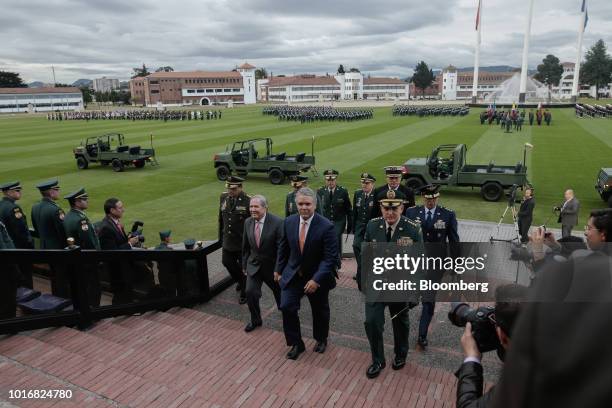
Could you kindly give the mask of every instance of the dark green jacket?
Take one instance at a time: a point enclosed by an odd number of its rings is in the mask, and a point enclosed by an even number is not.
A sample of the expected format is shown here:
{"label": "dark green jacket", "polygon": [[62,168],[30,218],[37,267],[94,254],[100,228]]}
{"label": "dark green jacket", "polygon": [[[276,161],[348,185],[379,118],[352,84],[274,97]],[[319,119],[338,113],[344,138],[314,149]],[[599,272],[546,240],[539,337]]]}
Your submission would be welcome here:
{"label": "dark green jacket", "polygon": [[344,187],[337,185],[331,198],[327,187],[322,187],[317,191],[318,201],[320,201],[321,214],[326,218],[335,224],[340,224],[344,223],[347,232],[352,230],[352,208],[348,192]]}
{"label": "dark green jacket", "polygon": [[100,244],[95,229],[86,215],[82,211],[72,208],[66,215],[63,223],[67,239],[71,236],[74,240],[76,245],[83,249],[100,250]]}
{"label": "dark green jacket", "polygon": [[231,198],[227,192],[223,192],[220,197],[219,212],[219,238],[222,242],[224,250],[231,251],[241,251],[244,225],[244,220],[250,216],[249,208],[250,202],[250,198],[246,193],[242,192],[233,201],[233,205]]}
{"label": "dark green jacket", "polygon": [[[394,198],[402,199],[405,201],[404,205],[404,209],[413,207],[415,204],[415,198],[413,190],[410,188],[400,184],[398,188],[394,192]],[[388,183],[382,186],[375,189],[374,192],[376,199],[377,204],[381,199],[390,198],[388,195],[389,188]],[[382,214],[379,205],[376,205],[372,213],[372,217],[380,217]]]}
{"label": "dark green jacket", "polygon": [[169,247],[167,243],[163,242],[161,242],[153,249],[158,250],[173,250],[173,248]]}
{"label": "dark green jacket", "polygon": [[375,206],[379,206],[375,200],[374,191],[371,191],[367,198],[366,198],[363,190],[358,190],[354,192],[353,205],[353,220],[354,246],[359,246],[363,240],[366,231],[366,227],[369,221],[372,217],[372,214]]}
{"label": "dark green jacket", "polygon": [[295,201],[296,191],[291,191],[293,192],[288,193],[286,197],[285,208],[285,217],[289,217],[290,215],[297,214],[298,212],[297,205]]}
{"label": "dark green jacket", "polygon": [[7,197],[3,197],[0,201],[0,220],[4,223],[9,234],[14,243],[16,248],[31,249],[34,247],[32,238],[28,228],[27,219],[21,207],[13,200]]}
{"label": "dark green jacket", "polygon": [[[403,238],[410,238],[414,242],[422,242],[423,240],[420,226],[406,217],[402,216],[401,217],[389,242],[394,243],[400,243],[399,241]],[[385,221],[381,216],[373,219],[368,223],[364,239],[365,242],[379,242],[386,243],[386,229],[387,229]]]}
{"label": "dark green jacket", "polygon": [[40,240],[40,245],[41,249],[64,249],[67,245],[65,232],[63,222],[65,215],[63,210],[52,200],[48,198],[44,198],[32,207],[32,224]]}
{"label": "dark green jacket", "polygon": [[0,249],[14,249],[15,247],[13,243],[3,222],[1,220],[0,223]]}

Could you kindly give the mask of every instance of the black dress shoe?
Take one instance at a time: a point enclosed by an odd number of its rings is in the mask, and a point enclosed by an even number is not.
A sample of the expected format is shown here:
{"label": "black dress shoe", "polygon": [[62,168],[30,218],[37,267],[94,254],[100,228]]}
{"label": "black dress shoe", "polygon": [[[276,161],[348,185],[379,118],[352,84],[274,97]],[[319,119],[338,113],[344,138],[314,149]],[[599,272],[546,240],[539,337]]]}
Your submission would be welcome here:
{"label": "black dress shoe", "polygon": [[424,337],[418,337],[417,342],[417,344],[423,348],[427,347],[428,346],[428,342],[426,338]]}
{"label": "black dress shoe", "polygon": [[395,356],[394,361],[393,359],[392,367],[394,370],[398,370],[404,367],[406,363],[406,357],[403,357]]}
{"label": "black dress shoe", "polygon": [[240,305],[247,303],[247,299],[246,296],[240,296],[239,300],[239,304],[242,304]]}
{"label": "black dress shoe", "polygon": [[372,379],[377,377],[380,373],[386,366],[385,362],[379,363],[377,362],[373,362],[368,368],[366,372],[366,374],[367,378]]}
{"label": "black dress shoe", "polygon": [[292,360],[296,360],[299,356],[299,355],[305,351],[305,346],[303,342],[301,343],[293,346],[287,354],[287,358]]}
{"label": "black dress shoe", "polygon": [[244,331],[248,333],[254,330],[258,327],[262,326],[262,322],[256,323],[249,322],[246,326],[245,325]]}
{"label": "black dress shoe", "polygon": [[315,352],[320,353],[324,353],[326,349],[327,343],[326,339],[325,341],[317,342],[313,350]]}

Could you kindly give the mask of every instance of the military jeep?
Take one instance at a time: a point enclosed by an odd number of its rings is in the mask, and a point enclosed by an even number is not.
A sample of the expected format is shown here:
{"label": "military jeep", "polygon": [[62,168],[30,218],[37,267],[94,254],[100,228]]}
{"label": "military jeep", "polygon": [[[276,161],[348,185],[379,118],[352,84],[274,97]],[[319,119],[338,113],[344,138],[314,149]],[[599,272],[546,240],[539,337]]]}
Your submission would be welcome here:
{"label": "military jeep", "polygon": [[267,173],[270,182],[275,185],[282,184],[288,177],[312,170],[314,170],[315,159],[314,154],[298,153],[291,157],[284,152],[273,154],[272,149],[273,141],[269,137],[235,142],[229,150],[229,146],[224,153],[215,154],[213,158],[214,166],[218,180],[225,181],[232,173],[245,178],[248,173]]}
{"label": "military jeep", "polygon": [[152,145],[152,135],[151,137],[151,148],[142,148],[139,145],[131,146],[124,144],[124,138],[123,134],[117,133],[109,133],[101,136],[91,137],[86,139],[85,144],[81,141],[80,145],[73,149],[74,154],[78,168],[82,170],[87,169],[90,163],[99,163],[104,166],[111,165],[115,172],[122,172],[126,166],[133,166],[137,168],[143,168],[148,161],[153,165],[158,165],[155,156],[155,151]]}
{"label": "military jeep", "polygon": [[597,182],[595,187],[598,192],[603,201],[609,202],[612,198],[612,168],[601,168],[598,175]]}

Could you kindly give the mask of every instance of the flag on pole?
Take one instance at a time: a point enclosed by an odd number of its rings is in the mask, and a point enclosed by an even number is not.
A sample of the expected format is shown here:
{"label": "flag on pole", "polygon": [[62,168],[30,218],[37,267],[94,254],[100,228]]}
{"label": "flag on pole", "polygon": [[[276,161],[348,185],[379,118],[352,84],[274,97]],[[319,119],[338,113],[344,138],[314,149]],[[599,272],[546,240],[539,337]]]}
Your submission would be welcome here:
{"label": "flag on pole", "polygon": [[586,27],[588,22],[588,12],[586,2],[586,0],[583,0],[581,10],[581,12],[585,14],[584,21],[583,32]]}
{"label": "flag on pole", "polygon": [[[478,1],[477,13],[476,17],[475,30],[477,30],[479,29],[480,21],[481,0]],[[584,8],[584,3],[583,6]]]}

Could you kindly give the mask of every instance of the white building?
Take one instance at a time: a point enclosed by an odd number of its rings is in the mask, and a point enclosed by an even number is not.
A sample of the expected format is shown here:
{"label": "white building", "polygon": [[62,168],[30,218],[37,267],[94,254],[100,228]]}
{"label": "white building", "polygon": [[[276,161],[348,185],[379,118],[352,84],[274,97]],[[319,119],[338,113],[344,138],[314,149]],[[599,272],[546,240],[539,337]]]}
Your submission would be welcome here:
{"label": "white building", "polygon": [[294,76],[286,76],[275,77],[259,80],[257,84],[257,94],[258,100],[276,102],[307,102],[339,100],[360,100],[364,99],[385,100],[407,100],[409,96],[409,84],[395,78],[364,78],[360,72],[349,72],[344,74],[338,74],[334,76],[317,76],[310,74],[305,74]]}
{"label": "white building", "polygon": [[238,67],[237,70],[243,77],[244,99],[244,104],[252,104],[256,103],[256,90],[255,73],[256,67],[252,65],[245,62],[245,63]]}
{"label": "white building", "polygon": [[[464,100],[471,99],[472,95],[473,81],[473,71],[466,72],[460,71],[455,67],[451,65],[443,70],[442,75],[442,81],[440,85],[442,100]],[[478,78],[477,95],[479,99],[485,99],[490,93],[501,90],[501,84],[515,74],[514,72],[496,72],[480,71]]]}
{"label": "white building", "polygon": [[120,83],[118,79],[115,79],[103,77],[101,78],[97,78],[93,80],[93,87],[94,91],[99,92],[108,93],[114,90],[120,90]]}
{"label": "white building", "polygon": [[58,87],[56,88],[0,88],[0,113],[35,112],[78,110],[83,109],[83,97],[80,89],[76,87]]}
{"label": "white building", "polygon": [[[557,98],[562,99],[570,99],[571,97],[574,76],[575,68],[575,63],[569,62],[565,62],[561,64],[563,67],[563,73],[558,86],[552,86],[552,95]],[[595,86],[581,85],[579,91],[579,97],[585,97],[596,98],[596,93],[597,91]],[[607,86],[599,89],[600,97],[609,97],[612,87],[612,83]]]}

